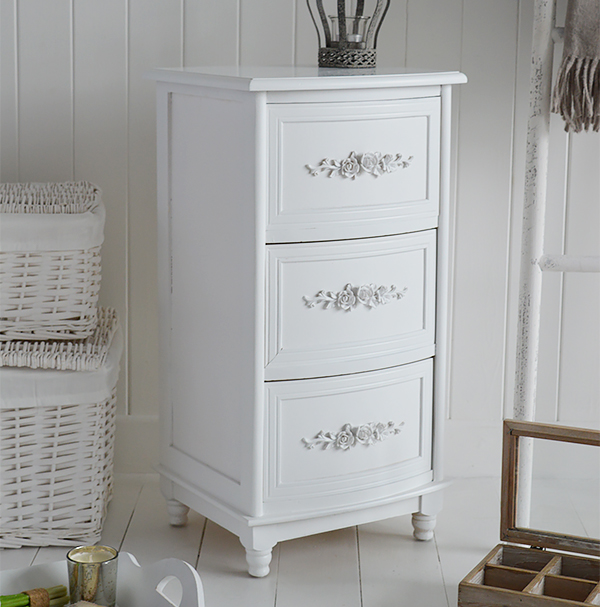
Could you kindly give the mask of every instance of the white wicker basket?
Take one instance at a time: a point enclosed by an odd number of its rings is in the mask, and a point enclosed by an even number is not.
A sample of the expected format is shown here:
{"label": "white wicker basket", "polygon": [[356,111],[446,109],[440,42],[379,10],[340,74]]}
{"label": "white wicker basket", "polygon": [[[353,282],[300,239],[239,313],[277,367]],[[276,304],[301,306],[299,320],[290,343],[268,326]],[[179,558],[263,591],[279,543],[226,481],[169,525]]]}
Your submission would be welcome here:
{"label": "white wicker basket", "polygon": [[22,183],[0,184],[0,340],[20,339],[37,340],[85,338],[91,334],[95,326],[101,273],[100,248],[103,241],[105,213],[100,190],[89,182],[67,182],[63,183]]}
{"label": "white wicker basket", "polygon": [[118,327],[116,310],[110,308],[98,307],[98,320],[93,333],[85,339],[53,341],[32,341],[22,340],[0,341],[0,367],[27,367],[32,368],[79,371],[91,371],[99,369],[105,362],[108,352],[108,348]]}
{"label": "white wicker basket", "polygon": [[0,434],[1,448],[0,471],[0,547],[91,544],[99,540],[108,502],[111,496],[115,426],[115,393],[123,340],[120,329],[115,333],[105,364],[97,371],[65,371],[0,367]]}

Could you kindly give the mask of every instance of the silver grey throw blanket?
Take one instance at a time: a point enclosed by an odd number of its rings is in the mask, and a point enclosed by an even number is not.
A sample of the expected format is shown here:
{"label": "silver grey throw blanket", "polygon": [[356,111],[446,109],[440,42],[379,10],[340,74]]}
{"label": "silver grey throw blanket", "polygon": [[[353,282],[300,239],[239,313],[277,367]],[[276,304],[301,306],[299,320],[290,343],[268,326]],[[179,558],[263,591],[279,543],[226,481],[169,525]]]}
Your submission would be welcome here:
{"label": "silver grey throw blanket", "polygon": [[565,121],[565,130],[577,132],[590,129],[598,132],[600,125],[600,0],[568,0],[566,19],[563,57],[553,95],[552,111],[561,115]]}

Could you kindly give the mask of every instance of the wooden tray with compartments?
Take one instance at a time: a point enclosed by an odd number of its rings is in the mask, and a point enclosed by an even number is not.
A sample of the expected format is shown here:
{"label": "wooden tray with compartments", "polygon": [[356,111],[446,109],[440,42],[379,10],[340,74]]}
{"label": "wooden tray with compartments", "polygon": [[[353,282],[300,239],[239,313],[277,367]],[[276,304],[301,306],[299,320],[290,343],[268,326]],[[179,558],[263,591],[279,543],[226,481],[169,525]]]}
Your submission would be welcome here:
{"label": "wooden tray with compartments", "polygon": [[541,439],[600,446],[600,431],[527,422],[507,420],[504,423],[502,480],[501,539],[507,543],[497,545],[459,584],[458,607],[538,607],[551,606],[558,607],[600,605],[600,558],[600,540],[542,531],[517,526],[517,496],[519,481],[519,452],[523,439]]}

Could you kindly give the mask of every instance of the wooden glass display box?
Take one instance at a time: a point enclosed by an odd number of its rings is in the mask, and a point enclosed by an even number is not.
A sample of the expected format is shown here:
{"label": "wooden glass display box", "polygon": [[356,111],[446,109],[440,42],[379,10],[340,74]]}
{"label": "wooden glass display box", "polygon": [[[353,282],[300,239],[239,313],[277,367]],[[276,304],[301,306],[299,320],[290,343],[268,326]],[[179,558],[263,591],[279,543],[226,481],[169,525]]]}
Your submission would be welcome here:
{"label": "wooden glass display box", "polygon": [[504,426],[501,526],[501,539],[509,543],[497,545],[459,584],[458,607],[524,607],[600,605],[600,559],[588,555],[600,556],[600,541],[589,537],[581,537],[517,526],[517,509],[519,482],[519,450],[530,447],[524,442],[536,439],[600,446],[600,432],[594,430],[506,420]]}

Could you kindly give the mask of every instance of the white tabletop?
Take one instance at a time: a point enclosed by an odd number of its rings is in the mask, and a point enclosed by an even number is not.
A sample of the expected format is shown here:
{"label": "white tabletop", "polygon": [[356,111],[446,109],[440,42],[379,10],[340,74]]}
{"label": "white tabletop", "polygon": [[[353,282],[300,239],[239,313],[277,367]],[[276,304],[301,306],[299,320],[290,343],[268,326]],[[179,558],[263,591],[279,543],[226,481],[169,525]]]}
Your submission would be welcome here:
{"label": "white tabletop", "polygon": [[211,67],[162,68],[153,70],[146,75],[147,78],[162,82],[198,85],[249,91],[321,90],[354,88],[379,88],[456,84],[467,82],[466,76],[458,71],[439,72],[441,71],[385,67],[352,69],[348,68],[286,67],[240,67],[217,66]]}

